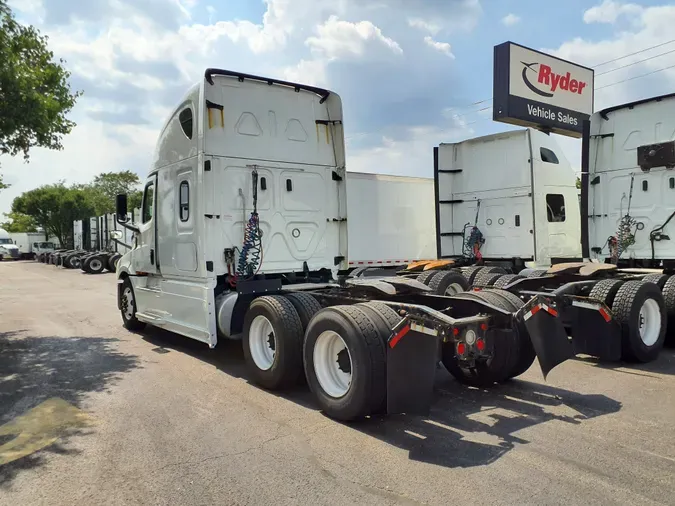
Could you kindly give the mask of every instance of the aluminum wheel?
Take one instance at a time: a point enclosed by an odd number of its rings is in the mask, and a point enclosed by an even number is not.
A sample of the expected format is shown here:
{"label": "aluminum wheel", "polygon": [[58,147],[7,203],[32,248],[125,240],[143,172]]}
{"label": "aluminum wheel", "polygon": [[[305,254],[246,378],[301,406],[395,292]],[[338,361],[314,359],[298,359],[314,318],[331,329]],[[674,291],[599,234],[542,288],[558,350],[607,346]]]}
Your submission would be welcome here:
{"label": "aluminum wheel", "polygon": [[659,337],[661,329],[661,312],[658,303],[653,299],[650,298],[645,301],[640,310],[639,330],[641,339],[646,346],[653,346],[657,341]]}
{"label": "aluminum wheel", "polygon": [[101,270],[103,267],[101,260],[97,258],[90,260],[90,268],[95,271]]}
{"label": "aluminum wheel", "polygon": [[267,370],[271,368],[274,362],[276,346],[276,339],[273,327],[270,321],[265,316],[257,315],[251,324],[249,334],[249,346],[252,358],[258,368],[262,370]]}
{"label": "aluminum wheel", "polygon": [[464,292],[463,288],[460,284],[456,283],[451,283],[446,289],[444,293],[444,295],[449,296],[456,295],[456,294]]}
{"label": "aluminum wheel", "polygon": [[349,390],[351,384],[352,374],[352,360],[348,349],[344,341],[339,334],[333,331],[325,331],[319,335],[314,346],[313,355],[314,368],[317,379],[321,387],[325,393],[332,397],[337,398],[343,397]]}
{"label": "aluminum wheel", "polygon": [[128,320],[132,319],[134,315],[134,297],[132,289],[128,287],[123,291],[122,298],[122,309],[125,319]]}

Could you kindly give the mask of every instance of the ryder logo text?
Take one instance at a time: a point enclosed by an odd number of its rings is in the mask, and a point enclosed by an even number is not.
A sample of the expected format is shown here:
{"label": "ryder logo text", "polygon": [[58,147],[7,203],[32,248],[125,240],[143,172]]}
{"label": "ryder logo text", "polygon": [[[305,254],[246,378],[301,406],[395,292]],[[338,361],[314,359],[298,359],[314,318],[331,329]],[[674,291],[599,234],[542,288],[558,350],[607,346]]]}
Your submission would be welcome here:
{"label": "ryder logo text", "polygon": [[[570,73],[560,74],[554,72],[550,66],[534,62],[530,63],[521,62],[524,66],[522,73],[522,78],[526,86],[533,92],[541,96],[550,98],[557,92],[561,90],[565,92],[581,95],[583,91],[587,86],[586,82],[572,78]],[[536,76],[536,84],[529,79],[534,73]],[[533,67],[538,65],[538,71]]]}

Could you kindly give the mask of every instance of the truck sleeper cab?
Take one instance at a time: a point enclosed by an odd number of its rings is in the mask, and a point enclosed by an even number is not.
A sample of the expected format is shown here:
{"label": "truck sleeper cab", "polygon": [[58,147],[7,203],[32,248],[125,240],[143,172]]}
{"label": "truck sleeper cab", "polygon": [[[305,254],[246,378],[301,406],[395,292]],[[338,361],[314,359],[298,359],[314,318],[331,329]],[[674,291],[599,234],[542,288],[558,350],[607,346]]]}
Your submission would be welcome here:
{"label": "truck sleeper cab", "polygon": [[[488,385],[520,374],[534,362],[535,352],[520,322],[529,307],[501,292],[454,298],[430,296],[427,285],[404,277],[360,278],[339,275],[349,270],[344,139],[341,98],[329,90],[218,69],[208,69],[202,81],[190,89],[168,120],[159,136],[154,163],[144,186],[140,222],[129,224],[125,195],[118,196],[117,221],[135,233],[133,248],[117,262],[118,304],[125,327],[134,331],[151,324],[215,346],[218,339],[241,339],[251,379],[265,388],[278,389],[294,384],[304,374],[319,405],[332,417],[348,420],[376,413],[425,413],[429,408],[441,341],[444,365],[461,381]],[[536,318],[550,335],[563,323],[544,312]],[[530,304],[544,303],[545,298],[534,298]]]}

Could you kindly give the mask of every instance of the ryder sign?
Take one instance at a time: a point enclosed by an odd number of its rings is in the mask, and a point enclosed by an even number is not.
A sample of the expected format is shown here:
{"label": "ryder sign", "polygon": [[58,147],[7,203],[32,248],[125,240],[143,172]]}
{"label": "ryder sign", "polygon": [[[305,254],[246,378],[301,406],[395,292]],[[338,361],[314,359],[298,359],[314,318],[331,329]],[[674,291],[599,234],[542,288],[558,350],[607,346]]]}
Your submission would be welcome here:
{"label": "ryder sign", "polygon": [[574,137],[581,137],[583,120],[588,119],[593,112],[593,90],[594,70],[509,42],[494,47],[494,91],[493,120],[535,128]]}

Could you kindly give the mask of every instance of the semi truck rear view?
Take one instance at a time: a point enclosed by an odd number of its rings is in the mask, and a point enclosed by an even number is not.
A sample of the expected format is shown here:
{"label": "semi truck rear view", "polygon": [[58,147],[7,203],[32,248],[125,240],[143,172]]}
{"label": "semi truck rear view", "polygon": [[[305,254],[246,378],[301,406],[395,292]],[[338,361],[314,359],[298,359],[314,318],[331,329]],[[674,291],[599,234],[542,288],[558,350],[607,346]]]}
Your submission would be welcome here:
{"label": "semi truck rear view", "polygon": [[[348,206],[349,175],[345,166],[341,97],[329,90],[219,69],[207,69],[203,80],[191,88],[166,122],[158,140],[155,160],[144,186],[140,223],[129,224],[125,195],[118,196],[117,220],[135,233],[134,246],[117,264],[118,304],[125,328],[138,331],[148,323],[215,346],[219,339],[241,340],[250,378],[260,386],[274,390],[288,387],[305,378],[319,406],[331,417],[348,420],[379,413],[427,413],[431,403],[436,366],[440,360],[460,382],[486,386],[523,374],[538,356],[544,374],[569,357],[568,342],[555,300],[543,293],[523,300],[505,290],[488,289],[478,293],[458,293],[466,286],[465,273],[441,273],[447,285],[460,287],[451,294],[436,295],[419,274],[369,276],[356,266],[350,266],[349,220],[362,220]],[[401,242],[407,241],[410,227],[399,227]],[[377,228],[360,240],[379,241]],[[397,191],[382,194],[394,199]]]}

